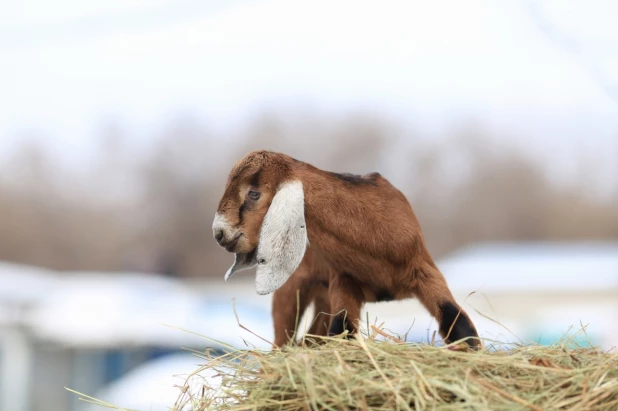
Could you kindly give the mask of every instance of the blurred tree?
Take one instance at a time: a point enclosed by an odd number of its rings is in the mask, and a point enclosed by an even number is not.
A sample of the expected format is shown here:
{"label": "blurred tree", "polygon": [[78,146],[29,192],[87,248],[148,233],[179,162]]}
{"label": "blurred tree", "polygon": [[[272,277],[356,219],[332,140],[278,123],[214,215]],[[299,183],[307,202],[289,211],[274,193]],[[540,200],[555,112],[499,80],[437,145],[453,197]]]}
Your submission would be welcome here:
{"label": "blurred tree", "polygon": [[[597,239],[615,239],[618,229],[617,193],[606,197],[592,195],[587,189],[588,178],[575,179],[571,185],[558,185],[548,176],[547,167],[489,137],[488,132],[473,124],[459,125],[445,138],[430,142],[415,135],[402,133],[389,121],[362,113],[333,118],[309,112],[292,115],[261,115],[246,129],[235,135],[216,133],[189,117],[183,117],[171,124],[142,158],[125,143],[126,129],[111,126],[102,130],[100,155],[89,172],[79,175],[63,170],[42,147],[32,143],[22,146],[0,169],[0,259],[40,265],[63,270],[140,270],[183,276],[221,276],[232,261],[232,256],[220,248],[212,238],[211,223],[230,168],[244,154],[257,148],[281,151],[325,169],[362,174],[377,170],[395,182],[409,198],[420,220],[432,254],[437,258],[473,241]],[[383,171],[405,170],[390,176]]]}

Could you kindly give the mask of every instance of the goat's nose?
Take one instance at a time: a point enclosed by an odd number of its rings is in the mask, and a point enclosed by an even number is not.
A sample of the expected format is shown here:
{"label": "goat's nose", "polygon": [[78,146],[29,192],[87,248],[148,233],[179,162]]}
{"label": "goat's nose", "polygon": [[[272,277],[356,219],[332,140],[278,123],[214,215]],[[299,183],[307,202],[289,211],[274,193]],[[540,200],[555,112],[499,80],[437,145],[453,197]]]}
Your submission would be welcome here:
{"label": "goat's nose", "polygon": [[214,234],[216,241],[220,244],[224,236],[223,230],[221,229],[216,229]]}

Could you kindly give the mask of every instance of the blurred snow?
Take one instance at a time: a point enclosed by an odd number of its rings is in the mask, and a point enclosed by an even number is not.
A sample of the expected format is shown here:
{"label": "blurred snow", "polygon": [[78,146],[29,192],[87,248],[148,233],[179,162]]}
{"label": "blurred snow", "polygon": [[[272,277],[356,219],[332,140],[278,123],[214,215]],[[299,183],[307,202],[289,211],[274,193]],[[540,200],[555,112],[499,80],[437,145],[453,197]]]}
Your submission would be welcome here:
{"label": "blurred snow", "polygon": [[59,283],[59,279],[53,271],[42,268],[25,265],[6,262],[0,262],[0,293],[0,303],[15,304],[27,304],[36,302],[46,293],[52,291]]}
{"label": "blurred snow", "polygon": [[[188,384],[190,392],[199,392],[202,385],[206,383],[211,387],[216,389],[221,383],[221,377],[216,376],[218,371],[212,369],[208,369],[197,372],[207,361],[188,353],[179,353],[165,356],[145,363],[135,368],[119,379],[111,383],[91,396],[100,400],[119,407],[136,410],[163,411],[168,411],[175,402],[181,393],[180,388]],[[86,403],[80,411],[92,411],[101,410],[100,406]]]}
{"label": "blurred snow", "polygon": [[[45,294],[28,316],[28,324],[38,336],[71,347],[117,347],[143,345],[175,347],[183,345],[219,347],[219,345],[205,338],[213,339],[235,346],[243,345],[241,337],[245,334],[251,341],[256,340],[239,328],[233,310],[232,302],[219,299],[214,295],[203,290],[194,290],[175,280],[151,274],[123,274],[85,273],[63,277],[61,286],[56,291]],[[238,302],[236,308],[242,324],[261,336],[272,340],[270,312],[262,307]],[[263,347],[266,343],[257,340],[255,346]],[[202,334],[203,338],[192,333]]]}
{"label": "blurred snow", "polygon": [[38,302],[45,293],[52,291],[58,285],[59,281],[57,277],[52,271],[30,266],[5,262],[0,262],[0,326],[11,324],[21,324],[24,320],[23,316],[26,309]]}
{"label": "blurred snow", "polygon": [[447,279],[449,286],[456,290],[492,292],[490,291],[527,291],[555,293],[569,291],[600,290],[618,290],[618,244],[593,243],[581,243],[547,244],[542,243],[502,244],[489,244],[477,245],[465,248],[441,261],[439,267]]}

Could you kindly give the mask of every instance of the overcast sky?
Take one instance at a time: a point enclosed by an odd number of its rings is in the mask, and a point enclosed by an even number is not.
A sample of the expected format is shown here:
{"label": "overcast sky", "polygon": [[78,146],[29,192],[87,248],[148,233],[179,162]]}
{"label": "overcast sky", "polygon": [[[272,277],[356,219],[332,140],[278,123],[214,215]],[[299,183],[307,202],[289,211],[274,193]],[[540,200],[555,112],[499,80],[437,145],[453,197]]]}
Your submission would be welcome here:
{"label": "overcast sky", "polygon": [[462,1],[239,0],[212,1],[126,0],[24,0],[0,5],[0,154],[5,154],[27,136],[38,136],[69,163],[89,158],[97,132],[104,121],[118,119],[129,128],[137,141],[142,145],[179,112],[188,111],[217,128],[241,127],[249,116],[266,107],[275,108],[306,102],[325,112],[342,112],[366,106],[423,130],[443,130],[468,117],[496,130],[506,130],[534,155],[554,157],[556,166],[566,168],[574,155],[583,150],[598,157],[602,175],[618,174],[618,99],[612,100],[607,92],[613,86],[618,92],[618,1]]}

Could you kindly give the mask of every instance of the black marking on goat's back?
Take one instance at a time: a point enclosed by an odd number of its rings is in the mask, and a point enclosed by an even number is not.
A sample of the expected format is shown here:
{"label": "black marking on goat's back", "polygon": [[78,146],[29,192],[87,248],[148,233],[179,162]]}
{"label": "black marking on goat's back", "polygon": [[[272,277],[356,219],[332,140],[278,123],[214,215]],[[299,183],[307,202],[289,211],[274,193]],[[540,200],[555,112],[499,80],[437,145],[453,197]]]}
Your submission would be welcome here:
{"label": "black marking on goat's back", "polygon": [[344,173],[326,172],[330,175],[336,178],[349,184],[356,185],[377,185],[375,180],[376,178],[375,174],[378,173],[373,173],[367,177],[362,176],[349,173]]}
{"label": "black marking on goat's back", "polygon": [[375,295],[376,301],[377,302],[385,302],[392,301],[395,299],[393,294],[388,290],[384,289],[377,291]]}
{"label": "black marking on goat's back", "polygon": [[[441,314],[440,328],[440,333],[447,342],[453,342],[468,337],[478,337],[474,327],[470,319],[461,309],[451,302],[447,302],[440,303],[439,307]],[[466,340],[467,344],[474,344],[474,341]]]}
{"label": "black marking on goat's back", "polygon": [[346,329],[350,333],[353,331],[347,319],[347,311],[342,311],[333,317],[328,331],[328,336],[334,336],[342,334]]}

